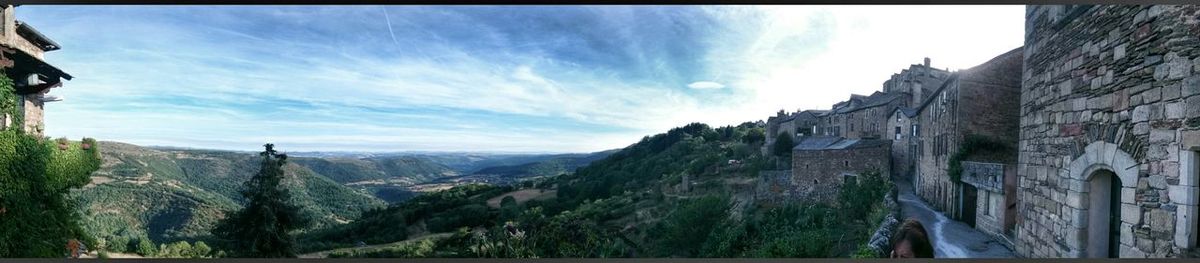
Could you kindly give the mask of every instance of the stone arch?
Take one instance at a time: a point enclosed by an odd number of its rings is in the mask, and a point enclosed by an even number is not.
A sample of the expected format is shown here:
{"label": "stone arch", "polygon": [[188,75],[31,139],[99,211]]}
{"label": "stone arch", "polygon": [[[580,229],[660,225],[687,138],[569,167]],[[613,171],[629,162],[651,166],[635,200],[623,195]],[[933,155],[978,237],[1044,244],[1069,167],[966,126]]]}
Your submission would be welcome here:
{"label": "stone arch", "polygon": [[[1133,192],[1137,184],[1139,168],[1135,159],[1129,154],[1120,149],[1118,145],[1098,140],[1088,145],[1083,154],[1075,158],[1067,167],[1064,177],[1069,179],[1066,205],[1072,208],[1071,212],[1062,216],[1069,218],[1074,231],[1070,231],[1069,245],[1074,251],[1069,254],[1075,257],[1098,256],[1087,251],[1092,242],[1107,241],[1106,237],[1089,237],[1090,227],[1091,217],[1109,213],[1091,213],[1102,211],[1118,212],[1129,206],[1136,208],[1133,195],[1122,193]],[[1092,200],[1092,198],[1108,198],[1118,196],[1120,204],[1115,204],[1121,210],[1113,211],[1107,207],[1093,207],[1093,204],[1111,204],[1102,200]],[[1112,182],[1120,186],[1119,191],[1107,189],[1094,189],[1097,185],[1102,186],[1112,185],[1098,182],[1096,180],[1107,180],[1111,177]],[[1131,221],[1141,216],[1139,211],[1136,215],[1122,215],[1119,220],[1122,227],[1132,225]],[[1120,247],[1129,246],[1121,242],[1117,249],[1124,251]],[[1132,234],[1122,231],[1115,234],[1122,235]],[[1114,234],[1105,230],[1097,233]],[[1097,211],[1091,209],[1102,209]]]}

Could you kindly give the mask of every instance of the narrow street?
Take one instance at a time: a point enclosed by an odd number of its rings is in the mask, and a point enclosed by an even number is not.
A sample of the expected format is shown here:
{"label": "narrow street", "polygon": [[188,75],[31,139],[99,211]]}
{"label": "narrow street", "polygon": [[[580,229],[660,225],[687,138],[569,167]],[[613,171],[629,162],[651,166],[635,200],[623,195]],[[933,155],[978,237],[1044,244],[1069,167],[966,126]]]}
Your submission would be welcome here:
{"label": "narrow street", "polygon": [[898,198],[901,209],[901,221],[910,218],[915,218],[922,223],[934,244],[935,258],[1011,258],[1016,257],[1012,251],[995,240],[964,223],[950,219],[941,213],[931,208],[913,192],[911,183],[904,181],[895,181],[899,194]]}

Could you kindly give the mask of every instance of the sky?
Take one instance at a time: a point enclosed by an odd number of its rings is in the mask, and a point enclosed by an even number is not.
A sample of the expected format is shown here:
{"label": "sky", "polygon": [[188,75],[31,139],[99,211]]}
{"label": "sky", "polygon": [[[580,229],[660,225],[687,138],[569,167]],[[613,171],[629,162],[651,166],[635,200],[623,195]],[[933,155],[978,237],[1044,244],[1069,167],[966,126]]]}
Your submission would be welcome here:
{"label": "sky", "polygon": [[716,127],[766,119],[779,110],[826,109],[854,94],[869,95],[893,74],[929,56],[934,67],[953,70],[969,68],[1022,45],[1024,6],[455,6],[20,6],[15,15],[61,45],[63,49],[47,53],[44,59],[76,77],[50,93],[66,100],[46,104],[46,135],[76,139],[86,137],[144,145],[256,151],[267,141],[289,151],[589,152],[625,147],[649,135],[697,121]]}

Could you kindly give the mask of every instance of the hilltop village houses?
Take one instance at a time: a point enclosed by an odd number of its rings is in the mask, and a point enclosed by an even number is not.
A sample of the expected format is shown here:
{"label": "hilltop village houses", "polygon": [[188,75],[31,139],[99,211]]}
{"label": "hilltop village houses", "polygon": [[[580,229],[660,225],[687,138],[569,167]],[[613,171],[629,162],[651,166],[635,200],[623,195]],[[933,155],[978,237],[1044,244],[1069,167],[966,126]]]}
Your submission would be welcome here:
{"label": "hilltop village houses", "polygon": [[31,134],[41,137],[44,133],[43,115],[44,109],[44,103],[62,99],[46,94],[53,88],[61,86],[64,79],[69,80],[73,77],[43,60],[45,52],[60,49],[59,45],[36,30],[30,25],[15,19],[15,5],[0,5],[0,64],[0,68],[8,78],[12,80],[16,95],[19,96],[18,104],[20,117],[5,113],[0,113],[0,129],[18,125]]}
{"label": "hilltop village houses", "polygon": [[917,196],[950,218],[966,223],[1025,257],[1200,257],[1200,223],[1197,206],[1200,200],[1200,5],[1049,5],[1027,7],[1024,45],[976,66],[954,72],[933,68],[928,58],[891,76],[878,91],[868,96],[853,95],[825,110],[781,111],[764,123],[768,135],[762,151],[769,154],[781,135],[793,140],[790,170],[763,171],[758,197],[773,202],[800,200],[824,202],[835,200],[841,185],[854,182],[859,172],[874,170],[889,174],[898,183],[909,183]]}

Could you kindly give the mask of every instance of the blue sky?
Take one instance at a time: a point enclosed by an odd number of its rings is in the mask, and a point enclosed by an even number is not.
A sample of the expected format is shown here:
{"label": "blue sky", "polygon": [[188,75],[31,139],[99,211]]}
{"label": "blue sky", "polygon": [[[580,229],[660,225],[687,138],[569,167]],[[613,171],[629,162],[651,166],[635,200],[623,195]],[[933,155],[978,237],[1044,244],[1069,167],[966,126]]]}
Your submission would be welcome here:
{"label": "blue sky", "polygon": [[643,137],[691,122],[725,125],[764,119],[780,109],[825,109],[853,93],[870,94],[892,74],[929,56],[936,68],[964,69],[1022,45],[1024,6],[336,6],[23,6],[16,15],[64,47],[47,54],[45,59],[77,77],[51,92],[67,100],[47,104],[46,131],[51,137],[88,137],[139,144],[254,151],[268,141],[290,151],[434,151],[585,152],[624,147]]}

